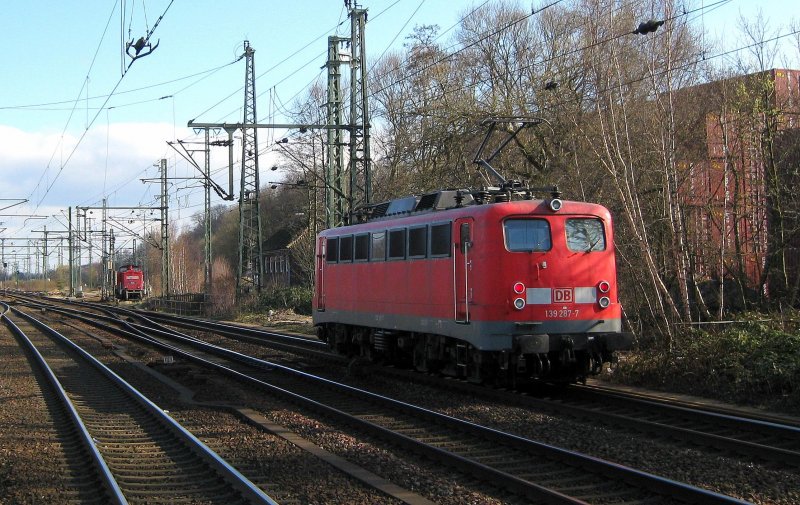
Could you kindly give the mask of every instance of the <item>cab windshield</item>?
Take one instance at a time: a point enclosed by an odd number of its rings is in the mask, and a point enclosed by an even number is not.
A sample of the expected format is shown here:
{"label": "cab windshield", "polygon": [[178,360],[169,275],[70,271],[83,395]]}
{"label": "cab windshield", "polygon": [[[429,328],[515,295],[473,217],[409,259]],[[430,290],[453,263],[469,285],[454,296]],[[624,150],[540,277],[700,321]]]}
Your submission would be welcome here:
{"label": "cab windshield", "polygon": [[567,246],[570,251],[580,252],[603,251],[606,247],[603,224],[599,219],[591,218],[575,218],[566,220],[566,230]]}
{"label": "cab windshield", "polygon": [[550,226],[548,221],[540,219],[509,219],[504,222],[504,230],[506,247],[508,251],[515,252],[523,252],[546,251],[551,250],[551,239]]}

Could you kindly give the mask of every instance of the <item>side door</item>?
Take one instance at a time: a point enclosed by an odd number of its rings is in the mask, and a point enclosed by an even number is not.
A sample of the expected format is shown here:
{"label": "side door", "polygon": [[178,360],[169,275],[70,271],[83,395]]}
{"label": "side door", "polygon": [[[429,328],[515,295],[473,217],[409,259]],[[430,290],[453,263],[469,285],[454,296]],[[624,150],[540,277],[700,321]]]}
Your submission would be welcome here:
{"label": "side door", "polygon": [[316,309],[323,312],[325,309],[325,294],[324,290],[326,254],[327,239],[323,237],[319,237],[318,240],[316,260],[315,291]]}
{"label": "side door", "polygon": [[456,322],[466,324],[470,322],[470,310],[469,306],[472,298],[471,272],[472,267],[471,251],[473,244],[474,219],[467,217],[454,220],[453,261],[453,267],[454,317]]}

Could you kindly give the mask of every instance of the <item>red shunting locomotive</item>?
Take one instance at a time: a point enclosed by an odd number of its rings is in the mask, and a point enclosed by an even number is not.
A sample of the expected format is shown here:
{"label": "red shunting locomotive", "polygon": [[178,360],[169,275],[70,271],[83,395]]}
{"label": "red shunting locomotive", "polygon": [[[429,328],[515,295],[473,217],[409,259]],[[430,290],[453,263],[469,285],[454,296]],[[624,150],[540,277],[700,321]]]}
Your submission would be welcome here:
{"label": "red shunting locomotive", "polygon": [[119,267],[116,272],[115,287],[115,295],[117,299],[125,300],[134,299],[142,299],[145,295],[145,283],[143,270],[137,265],[130,264]]}
{"label": "red shunting locomotive", "polygon": [[506,187],[489,191],[443,191],[371,205],[367,222],[325,230],[318,235],[313,318],[319,337],[340,353],[481,382],[514,385],[529,379],[574,383],[600,371],[602,363],[612,361],[614,351],[631,348],[631,336],[621,331],[621,307],[618,301],[612,219],[608,210],[597,204],[559,200],[556,188],[551,198],[535,199],[529,190],[512,190]]}

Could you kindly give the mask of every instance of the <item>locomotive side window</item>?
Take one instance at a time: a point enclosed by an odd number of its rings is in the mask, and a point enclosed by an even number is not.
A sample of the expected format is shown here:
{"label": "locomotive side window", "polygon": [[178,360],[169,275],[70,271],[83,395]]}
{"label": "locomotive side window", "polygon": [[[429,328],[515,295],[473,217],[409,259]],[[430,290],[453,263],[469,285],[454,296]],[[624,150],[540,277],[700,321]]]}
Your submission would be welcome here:
{"label": "locomotive side window", "polygon": [[373,232],[371,237],[372,239],[372,252],[371,257],[372,261],[384,261],[386,258],[386,234],[385,230],[380,232]]}
{"label": "locomotive side window", "polygon": [[426,257],[427,249],[427,226],[421,226],[417,227],[408,228],[408,257],[417,259]]}
{"label": "locomotive side window", "polygon": [[439,224],[431,225],[430,230],[430,257],[449,257],[451,253],[451,223],[445,223],[443,224]]}
{"label": "locomotive side window", "polygon": [[603,223],[599,219],[587,218],[576,219],[566,219],[566,229],[567,245],[569,250],[579,252],[601,251],[606,249],[606,243],[604,234]]}
{"label": "locomotive side window", "polygon": [[369,234],[365,233],[366,234],[360,234],[355,236],[355,242],[354,261],[367,261],[369,258]]}
{"label": "locomotive side window", "polygon": [[405,259],[406,233],[406,229],[398,229],[396,230],[390,230],[389,233],[388,259]]}
{"label": "locomotive side window", "polygon": [[339,238],[340,247],[339,250],[339,262],[351,262],[353,258],[353,235],[343,236]]}
{"label": "locomotive side window", "polygon": [[509,219],[504,222],[505,241],[507,250],[514,252],[522,252],[547,251],[551,249],[551,241],[550,226],[548,221],[541,219]]}
{"label": "locomotive side window", "polygon": [[327,262],[334,263],[338,261],[338,237],[332,238],[326,238],[326,258]]}

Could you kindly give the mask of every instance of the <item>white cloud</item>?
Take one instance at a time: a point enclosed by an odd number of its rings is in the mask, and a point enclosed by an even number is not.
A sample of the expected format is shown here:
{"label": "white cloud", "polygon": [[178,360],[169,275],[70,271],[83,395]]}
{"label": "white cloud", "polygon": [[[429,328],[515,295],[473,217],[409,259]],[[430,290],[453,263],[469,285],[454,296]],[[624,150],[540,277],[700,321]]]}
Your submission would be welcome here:
{"label": "white cloud", "polygon": [[[170,159],[169,166],[173,164],[175,153],[165,142],[176,135],[186,137],[192,133],[183,127],[177,133],[171,123],[117,123],[109,125],[98,125],[87,131],[76,150],[81,133],[64,135],[57,132],[28,132],[6,125],[0,126],[0,208],[11,205],[14,199],[29,199],[26,204],[14,206],[0,213],[17,215],[0,217],[0,236],[30,236],[30,230],[65,228],[67,207],[98,205],[104,196],[109,197],[108,204],[116,206],[138,206],[143,196],[150,190],[148,196],[158,193],[158,188],[145,186],[139,178],[153,177],[159,172],[154,166],[163,157]],[[46,216],[46,220],[26,217],[31,214]]]}
{"label": "white cloud", "polygon": [[[71,205],[85,205],[101,198],[105,192],[116,189],[116,197],[126,205],[136,204],[144,189],[138,177],[162,157],[170,157],[174,154],[166,143],[175,133],[173,125],[164,123],[119,123],[94,127],[83,136],[70,134],[27,132],[0,124],[0,198],[30,198],[31,205],[49,205],[64,208]],[[188,130],[182,129],[177,135],[189,135]],[[131,180],[125,187],[119,189],[120,183]]]}

